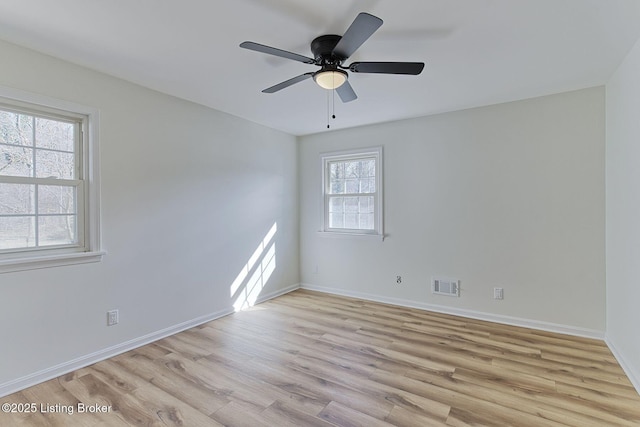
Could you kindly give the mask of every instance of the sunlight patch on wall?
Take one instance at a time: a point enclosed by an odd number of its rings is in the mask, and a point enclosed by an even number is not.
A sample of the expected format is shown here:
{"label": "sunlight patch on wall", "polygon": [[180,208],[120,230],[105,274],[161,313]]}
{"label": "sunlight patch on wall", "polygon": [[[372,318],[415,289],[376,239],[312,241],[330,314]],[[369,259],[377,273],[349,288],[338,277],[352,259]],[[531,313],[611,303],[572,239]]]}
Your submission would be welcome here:
{"label": "sunlight patch on wall", "polygon": [[254,305],[276,267],[276,246],[273,240],[277,230],[277,223],[274,223],[247,262],[242,268],[230,287],[230,295],[233,300],[235,298],[233,305],[236,312],[245,309]]}

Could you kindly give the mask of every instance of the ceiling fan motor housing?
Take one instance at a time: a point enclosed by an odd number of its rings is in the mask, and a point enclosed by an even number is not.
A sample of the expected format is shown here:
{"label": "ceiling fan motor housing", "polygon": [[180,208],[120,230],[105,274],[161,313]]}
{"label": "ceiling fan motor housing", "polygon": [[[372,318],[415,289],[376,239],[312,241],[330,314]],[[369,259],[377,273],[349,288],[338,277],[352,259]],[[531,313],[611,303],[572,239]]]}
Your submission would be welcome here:
{"label": "ceiling fan motor housing", "polygon": [[336,35],[324,35],[316,38],[311,42],[311,50],[317,65],[323,66],[326,65],[332,65],[336,66],[340,65],[345,58],[340,58],[333,55],[333,51],[338,42],[341,40],[342,36]]}

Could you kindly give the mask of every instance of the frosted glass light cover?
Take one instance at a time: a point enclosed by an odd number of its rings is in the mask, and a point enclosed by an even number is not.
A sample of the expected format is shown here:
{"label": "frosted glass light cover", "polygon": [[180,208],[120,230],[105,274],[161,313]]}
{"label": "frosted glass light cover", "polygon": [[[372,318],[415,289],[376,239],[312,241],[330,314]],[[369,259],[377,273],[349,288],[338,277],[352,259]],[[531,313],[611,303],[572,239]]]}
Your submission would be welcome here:
{"label": "frosted glass light cover", "polygon": [[321,87],[325,89],[331,90],[335,89],[339,87],[346,82],[347,78],[346,73],[339,71],[322,71],[315,74],[314,77],[315,82]]}

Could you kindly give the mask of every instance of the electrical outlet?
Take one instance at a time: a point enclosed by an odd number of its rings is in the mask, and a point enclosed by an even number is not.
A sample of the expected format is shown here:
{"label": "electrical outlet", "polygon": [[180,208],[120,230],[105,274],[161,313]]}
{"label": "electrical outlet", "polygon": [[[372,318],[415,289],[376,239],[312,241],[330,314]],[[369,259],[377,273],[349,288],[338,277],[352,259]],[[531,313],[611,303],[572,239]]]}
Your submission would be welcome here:
{"label": "electrical outlet", "polygon": [[116,310],[111,310],[107,312],[107,326],[111,326],[115,325],[119,323],[119,312],[116,308]]}
{"label": "electrical outlet", "polygon": [[502,300],[504,297],[504,290],[503,288],[495,287],[494,290],[494,299],[498,300]]}

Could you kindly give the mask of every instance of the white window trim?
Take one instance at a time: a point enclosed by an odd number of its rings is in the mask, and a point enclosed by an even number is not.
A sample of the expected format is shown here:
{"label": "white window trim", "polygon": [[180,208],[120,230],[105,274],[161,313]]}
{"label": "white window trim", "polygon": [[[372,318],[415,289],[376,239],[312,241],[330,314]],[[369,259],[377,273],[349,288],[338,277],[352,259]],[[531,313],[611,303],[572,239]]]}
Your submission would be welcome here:
{"label": "white window trim", "polygon": [[[321,221],[319,235],[326,237],[349,238],[353,237],[380,240],[384,240],[384,222],[383,215],[384,211],[383,184],[383,146],[346,150],[321,153],[321,168],[320,217]],[[375,228],[371,231],[352,229],[329,229],[328,226],[326,195],[327,185],[327,162],[362,158],[364,157],[375,157],[376,161],[376,175],[375,179],[376,191],[376,196],[374,216]]]}
{"label": "white window trim", "polygon": [[20,271],[75,264],[87,263],[100,261],[105,253],[101,248],[100,203],[99,137],[99,109],[82,105],[4,86],[0,86],[0,97],[19,103],[23,102],[46,108],[67,111],[73,115],[81,114],[87,117],[84,139],[82,143],[82,149],[84,173],[84,192],[79,197],[86,198],[84,217],[84,228],[85,238],[83,250],[39,250],[18,252],[0,257],[0,273]]}

